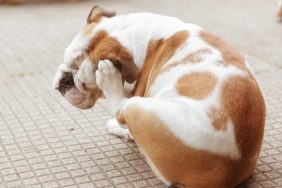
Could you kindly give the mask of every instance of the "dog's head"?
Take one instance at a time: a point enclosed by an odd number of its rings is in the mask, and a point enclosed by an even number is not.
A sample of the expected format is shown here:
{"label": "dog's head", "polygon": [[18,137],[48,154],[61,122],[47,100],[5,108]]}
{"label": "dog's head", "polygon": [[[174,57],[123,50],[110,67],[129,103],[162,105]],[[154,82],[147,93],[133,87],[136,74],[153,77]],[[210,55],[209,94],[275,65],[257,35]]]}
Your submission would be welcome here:
{"label": "dog's head", "polygon": [[69,46],[66,48],[64,58],[64,64],[60,65],[59,70],[58,70],[53,82],[53,87],[61,92],[62,95],[72,104],[77,107],[82,109],[91,108],[95,103],[103,94],[101,90],[96,86],[95,73],[99,60],[109,59],[119,68],[122,73],[124,80],[131,83],[137,79],[138,73],[139,71],[136,65],[134,64],[132,56],[127,49],[122,46],[115,38],[109,36],[107,32],[103,27],[99,27],[101,23],[110,18],[115,16],[115,12],[108,11],[98,6],[94,6],[91,11],[87,19],[87,25],[82,31],[78,33]]}

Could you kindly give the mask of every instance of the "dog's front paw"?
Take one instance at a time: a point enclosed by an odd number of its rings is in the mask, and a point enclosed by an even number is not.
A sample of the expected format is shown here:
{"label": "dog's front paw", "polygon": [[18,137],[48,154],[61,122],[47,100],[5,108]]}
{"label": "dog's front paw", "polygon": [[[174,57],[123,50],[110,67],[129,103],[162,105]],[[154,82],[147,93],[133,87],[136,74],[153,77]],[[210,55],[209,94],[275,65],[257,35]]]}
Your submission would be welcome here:
{"label": "dog's front paw", "polygon": [[98,64],[98,69],[96,72],[96,83],[98,86],[103,92],[106,98],[108,99],[116,105],[124,98],[123,86],[122,81],[122,76],[120,72],[113,64],[110,60],[100,60]]}

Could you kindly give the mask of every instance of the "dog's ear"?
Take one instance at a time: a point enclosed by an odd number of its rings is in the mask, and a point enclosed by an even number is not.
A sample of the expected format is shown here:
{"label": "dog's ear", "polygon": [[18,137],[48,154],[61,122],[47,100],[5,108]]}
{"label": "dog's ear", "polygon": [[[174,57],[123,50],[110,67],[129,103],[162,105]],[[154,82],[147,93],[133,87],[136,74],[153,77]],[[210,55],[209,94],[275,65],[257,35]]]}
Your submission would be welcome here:
{"label": "dog's ear", "polygon": [[126,81],[126,82],[131,83],[132,83],[137,80],[139,74],[139,70],[135,63],[133,62],[119,62],[118,66],[121,71],[123,76]]}
{"label": "dog's ear", "polygon": [[137,80],[140,71],[136,64],[134,62],[132,55],[124,48],[119,48],[118,52],[120,53],[116,54],[115,55],[112,59],[114,61],[112,61],[115,65],[121,72],[123,76],[123,77],[128,83],[132,83]]}
{"label": "dog's ear", "polygon": [[97,5],[95,5],[91,10],[88,16],[87,20],[87,24],[93,23],[94,22],[98,23],[102,17],[108,17],[108,18],[112,17],[116,15],[116,12],[114,11],[108,11]]}

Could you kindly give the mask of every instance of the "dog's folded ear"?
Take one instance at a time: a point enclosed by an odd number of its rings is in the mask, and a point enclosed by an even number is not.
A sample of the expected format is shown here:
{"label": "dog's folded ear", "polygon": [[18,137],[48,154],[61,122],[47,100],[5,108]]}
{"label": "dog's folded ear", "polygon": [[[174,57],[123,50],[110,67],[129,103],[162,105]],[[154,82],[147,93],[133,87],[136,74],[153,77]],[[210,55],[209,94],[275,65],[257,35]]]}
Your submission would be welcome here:
{"label": "dog's folded ear", "polygon": [[110,11],[106,10],[103,8],[97,5],[95,5],[91,10],[88,16],[87,20],[87,24],[94,23],[94,22],[98,23],[101,19],[103,17],[108,17],[108,18],[112,17],[116,15],[116,12],[114,11]]}
{"label": "dog's folded ear", "polygon": [[126,81],[126,82],[131,83],[132,83],[137,80],[139,74],[139,70],[135,63],[133,62],[119,62],[120,68],[123,76]]}
{"label": "dog's folded ear", "polygon": [[113,60],[112,62],[118,67],[127,83],[132,83],[137,80],[140,71],[136,64],[135,64],[134,60],[132,56],[128,51],[127,49],[122,47],[117,47],[119,48],[114,48],[116,49],[111,51],[116,53],[108,53],[114,56],[110,57],[112,56],[108,56]]}

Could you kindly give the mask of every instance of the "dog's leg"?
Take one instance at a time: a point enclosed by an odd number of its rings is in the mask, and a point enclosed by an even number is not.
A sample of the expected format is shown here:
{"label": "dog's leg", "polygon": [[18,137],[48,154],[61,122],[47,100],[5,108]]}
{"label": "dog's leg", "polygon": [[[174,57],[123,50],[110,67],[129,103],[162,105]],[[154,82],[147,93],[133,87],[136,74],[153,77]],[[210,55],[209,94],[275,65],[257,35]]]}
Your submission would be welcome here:
{"label": "dog's leg", "polygon": [[[231,128],[222,133],[217,131],[211,127],[209,118],[204,111],[195,102],[180,98],[172,98],[168,99],[160,98],[152,98],[132,97],[127,100],[120,108],[117,114],[117,120],[121,123],[125,123],[130,131],[135,141],[145,156],[150,166],[157,176],[168,186],[180,184],[184,186],[195,185],[190,187],[234,187],[226,183],[230,180],[228,175],[229,167],[225,166],[231,161],[224,161],[225,157],[215,157],[214,154],[222,155],[220,153],[227,155],[238,157],[239,151]],[[218,169],[225,169],[216,173],[211,169]],[[199,182],[200,178],[204,180]]]}
{"label": "dog's leg", "polygon": [[[181,99],[170,99],[152,98],[132,97],[127,100],[120,108],[117,114],[117,120],[121,123],[126,123],[135,141],[145,156],[149,165],[155,173],[167,186],[183,184],[194,184],[193,180],[194,179],[187,174],[193,174],[194,170],[200,173],[194,176],[200,179],[201,173],[206,174],[205,170],[201,171],[198,167],[203,162],[194,159],[202,155],[201,150],[197,151],[190,148],[208,148],[214,144],[210,144],[210,140],[217,139],[214,135],[213,130],[207,131],[206,125],[208,125],[205,114],[200,110],[198,109],[196,104],[184,101]],[[221,185],[220,180],[215,177],[211,185]],[[213,187],[225,187],[223,186],[210,186]],[[213,173],[209,175],[213,178]],[[205,160],[209,161],[208,156]],[[198,187],[205,187],[203,186],[195,186]],[[201,184],[207,183],[206,181]],[[212,162],[210,165],[213,166]]]}
{"label": "dog's leg", "polygon": [[125,98],[123,89],[122,76],[120,72],[113,64],[110,60],[100,60],[98,64],[98,69],[96,72],[96,82],[98,86],[103,92],[107,100],[110,102],[113,111],[114,113],[117,107]]}
{"label": "dog's leg", "polygon": [[[179,156],[179,153],[175,152],[175,148],[179,148],[174,142],[170,142],[170,138],[171,134],[168,128],[169,124],[177,125],[179,120],[183,119],[183,110],[182,105],[173,101],[162,99],[154,98],[150,98],[132,97],[123,103],[117,113],[117,120],[121,123],[126,123],[134,139],[141,150],[145,156],[149,165],[156,175],[158,177],[168,186],[172,186],[172,183],[178,183],[176,182],[171,182],[169,175],[163,174],[163,169],[167,169],[164,171],[178,172],[172,167],[166,165],[173,162],[175,158]],[[185,123],[189,125],[189,118]],[[157,160],[158,165],[155,164]]]}
{"label": "dog's leg", "polygon": [[[115,114],[120,105],[124,103],[123,102],[127,100],[124,95],[122,80],[122,77],[120,71],[115,67],[111,61],[107,60],[103,60],[98,63],[98,69],[96,72],[96,82],[98,86],[103,92],[106,98],[110,103],[112,108],[113,113]],[[112,119],[108,121],[107,126],[108,130],[110,133],[120,137],[123,137],[127,139],[132,139],[132,137],[129,132],[130,131],[126,128],[126,125],[122,125],[118,123],[116,119]]]}

